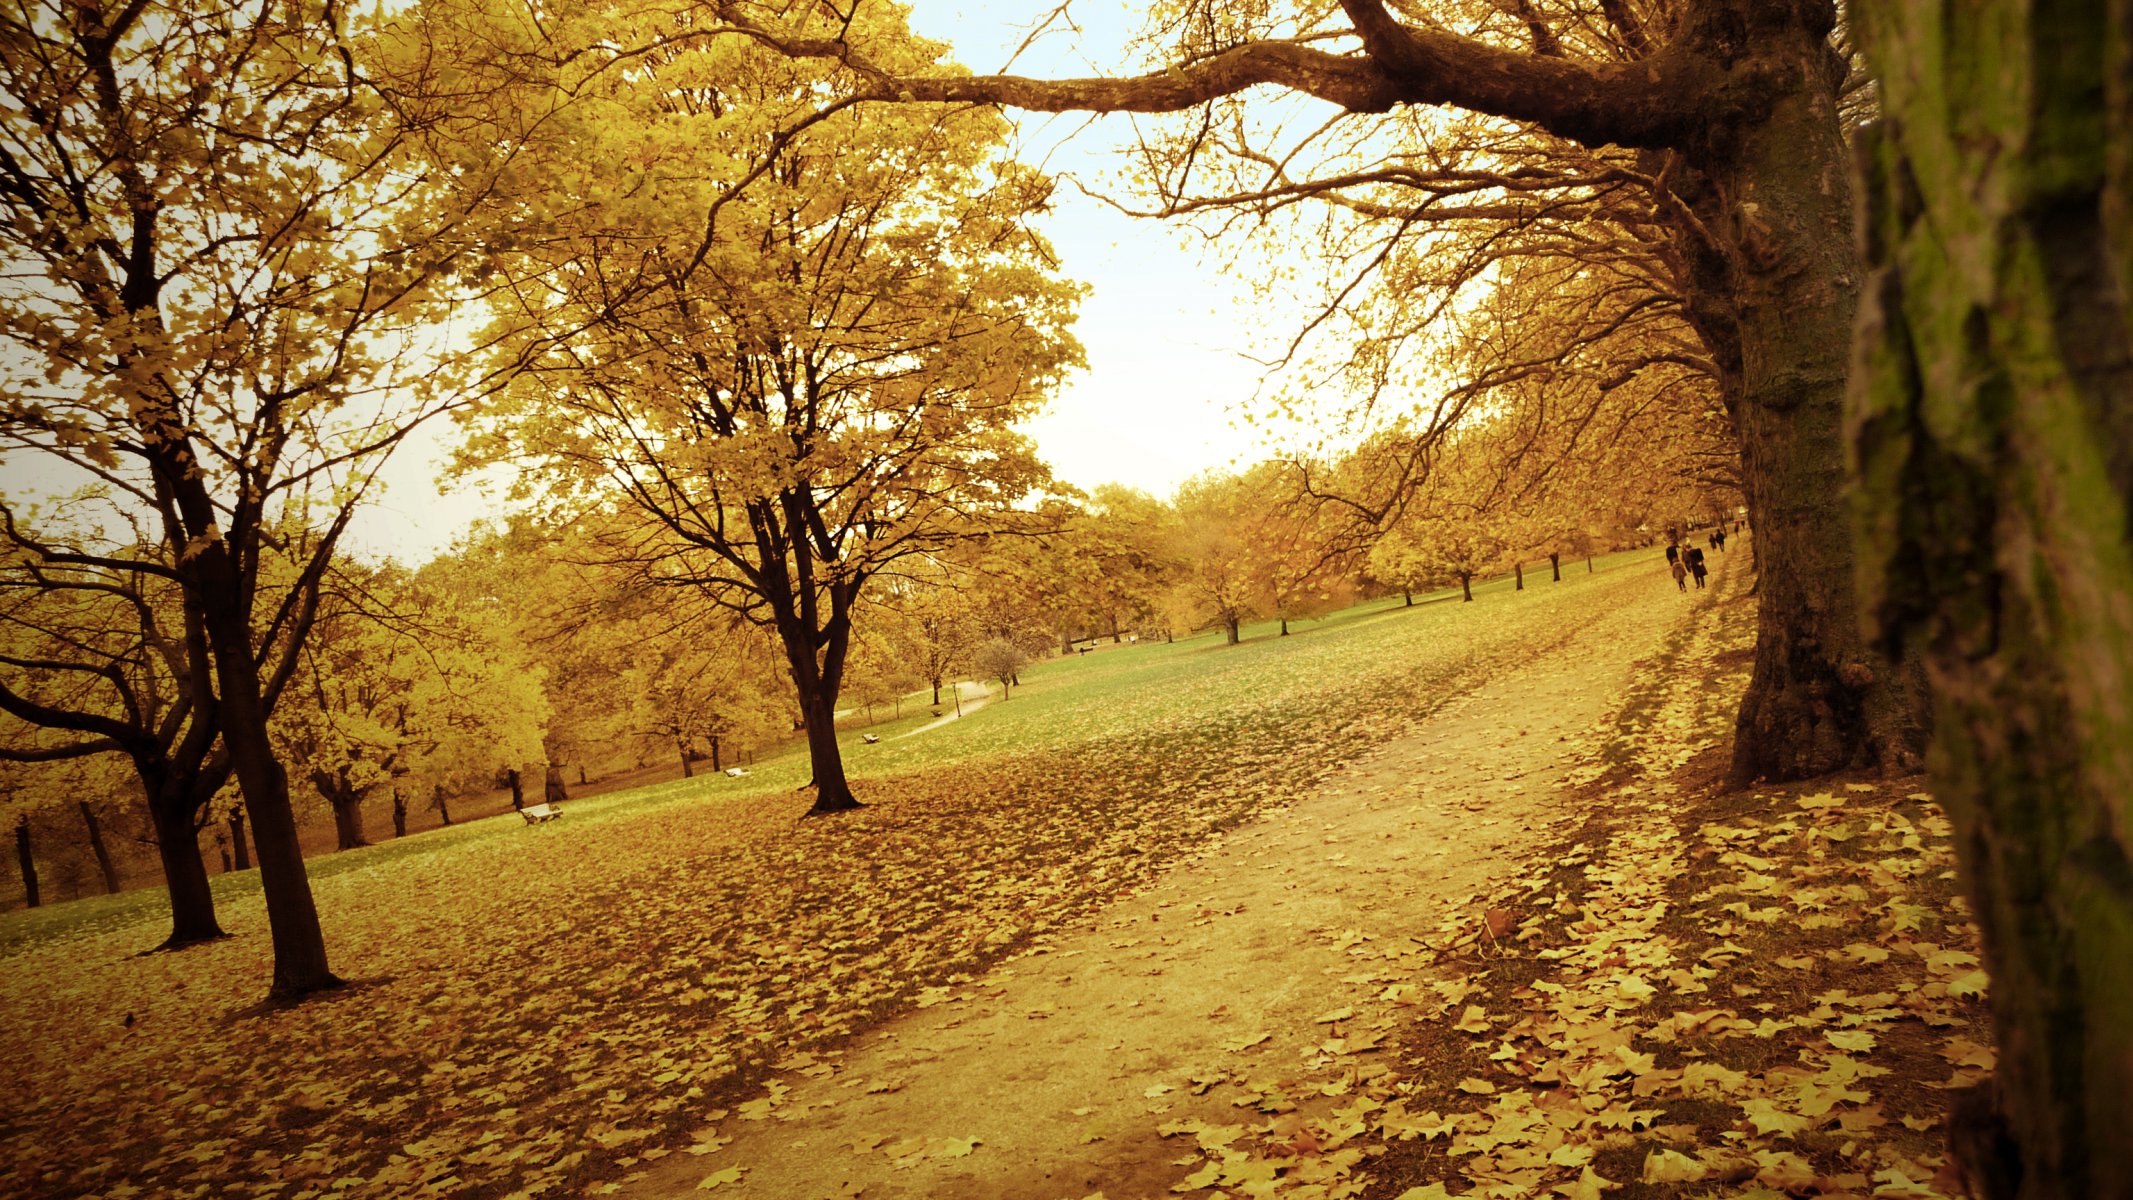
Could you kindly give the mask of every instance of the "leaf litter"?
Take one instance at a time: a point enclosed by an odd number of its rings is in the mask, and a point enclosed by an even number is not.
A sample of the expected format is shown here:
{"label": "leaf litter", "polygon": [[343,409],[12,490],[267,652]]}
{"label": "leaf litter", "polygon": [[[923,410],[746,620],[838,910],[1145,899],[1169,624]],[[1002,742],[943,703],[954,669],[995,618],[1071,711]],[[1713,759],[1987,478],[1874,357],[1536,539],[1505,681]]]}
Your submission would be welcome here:
{"label": "leaf litter", "polygon": [[[577,1194],[746,1127],[805,1122],[773,1076],[797,1052],[824,1054],[811,1067],[834,1073],[838,1045],[901,1011],[966,1003],[986,967],[1045,946],[1060,928],[1144,886],[1225,829],[1305,795],[1330,771],[1405,730],[1489,674],[1561,642],[1589,614],[1617,605],[1649,572],[1618,571],[1513,612],[1450,604],[1208,660],[1151,700],[1083,706],[1035,736],[1009,706],[982,754],[862,780],[870,808],[831,821],[795,823],[799,802],[786,789],[713,792],[703,780],[658,802],[588,817],[557,836],[492,837],[336,873],[316,888],[337,966],[359,986],[298,1008],[251,1013],[269,950],[256,900],[226,905],[225,922],[243,936],[172,955],[134,956],[153,931],[134,924],[10,947],[0,977],[0,1055],[17,1083],[0,1141],[0,1191],[20,1195],[319,1196],[525,1196]],[[1354,1053],[1373,1038],[1344,1021],[1313,1039]],[[1185,922],[1241,919],[1234,907],[1180,914]],[[708,1135],[706,1112],[724,1107],[729,1121]],[[1331,834],[1326,869],[1349,862]],[[702,1149],[703,1179],[727,1169]]]}

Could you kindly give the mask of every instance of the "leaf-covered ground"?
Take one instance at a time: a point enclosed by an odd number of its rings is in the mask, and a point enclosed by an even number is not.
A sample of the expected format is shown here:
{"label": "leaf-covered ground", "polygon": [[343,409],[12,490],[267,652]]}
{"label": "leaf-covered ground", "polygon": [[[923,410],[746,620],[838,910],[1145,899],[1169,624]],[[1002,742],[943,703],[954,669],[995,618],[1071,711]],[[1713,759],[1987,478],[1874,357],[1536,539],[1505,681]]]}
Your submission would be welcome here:
{"label": "leaf-covered ground", "polygon": [[588,803],[553,825],[521,829],[508,818],[339,857],[317,889],[337,967],[358,986],[292,1010],[253,1011],[268,969],[257,899],[226,896],[224,922],[241,936],[175,955],[136,956],[157,937],[154,915],[75,921],[0,945],[0,1053],[10,1084],[0,1143],[0,1194],[33,1196],[575,1195],[688,1146],[716,1109],[776,1101],[767,1070],[922,1003],[1152,879],[1221,830],[1307,794],[1329,770],[1404,732],[1473,682],[1557,645],[1582,623],[1651,591],[1650,565],[1478,601],[1388,612],[1230,651],[1198,646],[1133,648],[1060,665],[1049,703],[1046,676],[976,718],[854,758],[869,809],[832,820],[799,822],[792,767],[765,770],[743,787],[719,778]]}
{"label": "leaf-covered ground", "polygon": [[[1752,606],[1735,588],[1648,667],[1584,781],[1592,819],[1513,879],[1454,908],[1442,923],[1389,952],[1381,941],[1351,943],[1358,999],[1346,1019],[1389,1042],[1381,1061],[1359,1066],[1338,1061],[1237,1098],[1256,1118],[1210,1145],[1196,1122],[1171,1131],[1196,1137],[1203,1164],[1171,1190],[1196,1195],[1438,1200],[1448,1196],[1929,1198],[1964,1194],[1958,1171],[1943,1158],[1945,1116],[1956,1092],[1979,1082],[1993,1065],[1975,939],[1955,887],[1947,824],[1918,779],[1844,779],[1725,795],[1715,786],[1752,642]],[[1293,1118],[1294,1096],[1329,1097]]]}

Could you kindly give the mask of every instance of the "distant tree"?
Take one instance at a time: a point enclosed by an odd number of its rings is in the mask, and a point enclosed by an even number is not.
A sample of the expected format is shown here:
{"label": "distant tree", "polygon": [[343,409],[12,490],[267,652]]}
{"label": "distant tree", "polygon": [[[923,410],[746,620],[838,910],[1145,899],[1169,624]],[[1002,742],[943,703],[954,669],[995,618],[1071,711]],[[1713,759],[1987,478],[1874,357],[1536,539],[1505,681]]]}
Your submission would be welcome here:
{"label": "distant tree", "polygon": [[1253,602],[1257,593],[1249,539],[1250,500],[1235,475],[1207,473],[1187,481],[1173,499],[1178,518],[1169,552],[1179,564],[1172,593],[1191,626],[1220,626],[1229,645],[1239,643],[1241,622],[1258,614]]}
{"label": "distant tree", "polygon": [[1002,684],[1002,700],[1008,699],[1011,685],[1018,679],[1019,671],[1030,662],[1028,656],[1021,647],[1008,639],[994,638],[979,644],[971,653],[972,665],[979,674],[996,679]]}

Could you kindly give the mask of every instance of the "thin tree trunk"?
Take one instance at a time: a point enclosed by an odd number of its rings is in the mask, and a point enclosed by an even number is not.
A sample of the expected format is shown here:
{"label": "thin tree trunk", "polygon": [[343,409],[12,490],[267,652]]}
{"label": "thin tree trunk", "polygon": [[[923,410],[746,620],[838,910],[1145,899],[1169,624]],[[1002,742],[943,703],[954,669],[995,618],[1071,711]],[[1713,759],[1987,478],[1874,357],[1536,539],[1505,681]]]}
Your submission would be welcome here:
{"label": "thin tree trunk", "polygon": [[245,831],[245,820],[243,807],[241,803],[232,807],[228,820],[235,870],[249,870],[252,863]]}
{"label": "thin tree trunk", "polygon": [[407,837],[407,803],[400,789],[396,787],[391,792],[392,806],[392,818],[395,838]]}
{"label": "thin tree trunk", "polygon": [[931,678],[932,696],[932,705],[938,707],[940,703],[940,693],[942,682],[941,677],[937,675]]}
{"label": "thin tree trunk", "polygon": [[1279,618],[1279,636],[1284,637],[1289,636],[1290,632],[1288,618],[1284,615]]}
{"label": "thin tree trunk", "polygon": [[1514,570],[1515,586],[1514,590],[1519,591],[1523,591],[1523,576],[1522,563],[1514,563]]}
{"label": "thin tree trunk", "polygon": [[1412,591],[1403,589],[1402,593],[1404,602],[1403,606],[1408,607],[1413,606],[1414,601]]}
{"label": "thin tree trunk", "polygon": [[86,800],[78,800],[77,804],[85,825],[89,842],[104,882],[107,894],[116,894],[120,889],[118,875],[102,834],[99,823],[92,809]]}
{"label": "thin tree trunk", "polygon": [[506,777],[507,785],[510,791],[513,811],[521,811],[524,806],[524,798],[522,781],[519,771],[515,768],[507,768]]}
{"label": "thin tree trunk", "polygon": [[[1869,286],[1851,414],[1864,604],[1890,650],[1922,649],[1937,707],[1932,791],[1954,823],[1961,875],[1983,940],[1998,1047],[1995,1087],[1950,1128],[1951,1149],[1984,1199],[2133,1196],[2133,821],[2133,608],[2133,207],[2133,83],[2125,57],[2133,11],[2100,3],[1988,8],[1910,5],[1855,7],[1883,79],[1889,117],[1866,139]],[[1774,529],[1755,511],[1755,553],[1775,546]]]}
{"label": "thin tree trunk", "polygon": [[582,762],[577,770],[580,777],[580,786],[587,786],[589,783],[585,766]]}
{"label": "thin tree trunk", "polygon": [[225,745],[250,816],[274,955],[270,1000],[289,1001],[344,983],[330,969],[322,930],[304,863],[286,774],[274,755],[248,623],[217,595],[204,622],[214,652]]}
{"label": "thin tree trunk", "polygon": [[723,771],[721,755],[721,735],[711,734],[709,739],[713,769],[715,773]]}
{"label": "thin tree trunk", "polygon": [[159,948],[172,949],[227,936],[218,923],[206,865],[200,852],[190,804],[164,797],[152,798],[149,806],[158,854],[171,907],[171,932]]}
{"label": "thin tree trunk", "polygon": [[19,870],[24,885],[27,908],[39,907],[41,903],[39,881],[32,852],[31,833],[27,815],[19,818],[15,834]]}
{"label": "thin tree trunk", "polygon": [[1463,594],[1463,602],[1471,602],[1473,599],[1471,591],[1471,573],[1463,573],[1459,576]]}
{"label": "thin tree trunk", "polygon": [[1594,572],[1592,556],[1588,555],[1587,559],[1588,575]]}
{"label": "thin tree trunk", "polygon": [[1550,552],[1549,557],[1552,574],[1552,582],[1561,582],[1560,559],[1560,552]]}
{"label": "thin tree trunk", "polygon": [[685,741],[677,737],[676,742],[676,751],[681,763],[684,779],[693,778],[693,768]]}
{"label": "thin tree trunk", "polygon": [[453,824],[448,808],[447,798],[442,783],[433,784],[433,803],[439,814],[442,825],[448,827]]}

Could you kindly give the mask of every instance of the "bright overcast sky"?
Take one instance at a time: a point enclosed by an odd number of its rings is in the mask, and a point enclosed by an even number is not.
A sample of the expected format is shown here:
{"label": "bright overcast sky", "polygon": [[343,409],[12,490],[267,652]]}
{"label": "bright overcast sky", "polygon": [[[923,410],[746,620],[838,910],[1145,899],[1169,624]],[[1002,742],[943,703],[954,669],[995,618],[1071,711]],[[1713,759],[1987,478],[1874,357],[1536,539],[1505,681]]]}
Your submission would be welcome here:
{"label": "bright overcast sky", "polygon": [[[1047,225],[1066,275],[1090,285],[1075,330],[1087,350],[1088,369],[1070,381],[1046,414],[1025,427],[1061,479],[1083,487],[1116,481],[1166,496],[1184,479],[1203,470],[1250,461],[1266,452],[1245,416],[1262,373],[1246,354],[1294,329],[1293,308],[1242,294],[1249,280],[1232,281],[1217,262],[1185,247],[1196,234],[1158,221],[1131,218],[1063,183]],[[389,489],[350,530],[358,548],[417,563],[443,550],[470,522],[497,506],[470,491],[442,495],[437,484],[452,431],[444,427],[405,447],[388,469]],[[911,24],[919,34],[953,44],[955,58],[980,73],[999,69],[1050,3],[982,3],[975,0],[916,0]],[[1132,134],[1128,117],[1019,115],[1020,156],[1058,175],[1072,175],[1096,190],[1120,168],[1115,148]],[[1071,9],[1083,32],[1048,35],[1013,63],[1016,74],[1057,77],[1117,70],[1133,11],[1115,0],[1078,0]]]}

